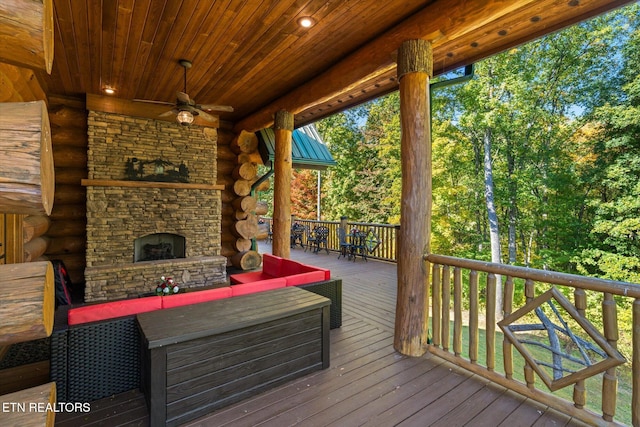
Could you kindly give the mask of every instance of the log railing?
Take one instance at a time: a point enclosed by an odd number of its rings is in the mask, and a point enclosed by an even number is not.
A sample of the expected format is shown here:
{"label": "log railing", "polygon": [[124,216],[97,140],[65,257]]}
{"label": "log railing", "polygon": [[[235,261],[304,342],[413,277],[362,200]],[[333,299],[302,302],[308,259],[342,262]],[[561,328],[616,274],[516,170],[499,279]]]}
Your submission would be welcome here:
{"label": "log railing", "polygon": [[[393,225],[358,222],[347,222],[348,227],[347,232],[356,227],[359,231],[366,232],[371,230],[374,235],[378,237],[380,243],[372,252],[367,254],[367,258],[396,262],[396,234],[397,226]],[[315,227],[324,226],[329,229],[328,242],[328,250],[338,252],[340,251],[340,244],[338,236],[338,228],[341,222],[335,221],[321,221],[301,219],[294,220],[304,226],[306,231],[303,240],[303,244],[306,244],[308,235]],[[271,228],[271,218],[262,218],[267,221]]]}
{"label": "log railing", "polygon": [[[424,257],[431,265],[431,309],[432,340],[429,350],[434,354],[483,377],[592,425],[616,425],[620,423],[640,426],[640,285],[560,273],[431,254]],[[520,356],[521,343],[515,344],[506,336],[517,327],[508,325],[504,335],[497,332],[499,324],[503,326],[521,312],[525,311],[552,292],[567,304],[566,311],[572,313],[577,322],[588,324],[588,315],[602,317],[603,331],[593,333],[618,358],[617,362],[611,361],[602,374],[592,373],[593,368],[585,369],[586,373],[572,373],[573,394],[560,375],[551,381],[559,387],[535,383],[536,377],[545,381],[544,370],[532,365],[529,358]],[[618,317],[632,319],[631,354],[627,354],[626,363],[616,349],[619,333]],[[618,399],[618,376],[624,369],[630,378],[631,398]],[[601,305],[600,313],[587,312],[587,297],[599,297]],[[496,305],[498,290],[497,283],[502,283],[502,309],[505,319],[501,321]],[[597,410],[592,404],[587,408],[587,392],[600,400]],[[554,361],[565,356],[560,349],[552,349]],[[561,291],[572,293],[573,303],[559,295]],[[514,298],[516,286],[524,293],[523,298]],[[565,329],[573,336],[568,324],[554,330]],[[630,307],[632,317],[623,307]],[[469,316],[462,316],[467,307]],[[539,311],[541,318],[546,319],[545,314]],[[547,389],[557,389],[552,395]],[[623,363],[621,368],[614,367],[618,363]],[[485,302],[481,310],[481,299]],[[552,366],[555,374],[557,366]]]}

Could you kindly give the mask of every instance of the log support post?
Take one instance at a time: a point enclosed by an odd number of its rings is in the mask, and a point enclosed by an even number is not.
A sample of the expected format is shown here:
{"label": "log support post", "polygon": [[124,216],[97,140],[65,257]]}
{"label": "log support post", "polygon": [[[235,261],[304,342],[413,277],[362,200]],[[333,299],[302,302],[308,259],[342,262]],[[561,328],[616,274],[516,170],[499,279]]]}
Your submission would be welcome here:
{"label": "log support post", "polygon": [[399,84],[401,124],[402,199],[401,204],[401,224],[398,235],[398,258],[397,269],[398,285],[394,341],[394,348],[400,353],[410,356],[421,356],[426,352],[428,335],[428,264],[423,257],[430,249],[431,185],[431,146],[429,92],[429,80],[432,73],[432,55],[431,44],[424,40],[407,40],[399,47],[397,68]]}
{"label": "log support post", "polygon": [[291,185],[292,163],[292,135],[294,123],[294,117],[291,113],[281,110],[276,113],[274,125],[275,144],[274,167],[274,201],[273,224],[273,240],[272,251],[274,255],[286,258],[290,258],[291,213]]}

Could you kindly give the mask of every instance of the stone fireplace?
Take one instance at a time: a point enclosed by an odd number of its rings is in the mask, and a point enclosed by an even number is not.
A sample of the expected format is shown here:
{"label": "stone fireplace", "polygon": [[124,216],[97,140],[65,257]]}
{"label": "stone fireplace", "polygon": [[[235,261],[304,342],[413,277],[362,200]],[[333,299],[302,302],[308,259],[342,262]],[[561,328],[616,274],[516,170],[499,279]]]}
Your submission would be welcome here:
{"label": "stone fireplace", "polygon": [[[162,276],[173,276],[183,288],[226,285],[226,258],[220,256],[221,238],[221,209],[220,190],[216,184],[216,128],[184,127],[174,123],[90,111],[89,116],[88,180],[82,180],[87,189],[87,259],[85,301],[98,301],[136,297],[153,291],[155,282]],[[153,162],[158,159],[189,170],[189,182],[130,181],[126,177],[133,158],[134,163]]]}

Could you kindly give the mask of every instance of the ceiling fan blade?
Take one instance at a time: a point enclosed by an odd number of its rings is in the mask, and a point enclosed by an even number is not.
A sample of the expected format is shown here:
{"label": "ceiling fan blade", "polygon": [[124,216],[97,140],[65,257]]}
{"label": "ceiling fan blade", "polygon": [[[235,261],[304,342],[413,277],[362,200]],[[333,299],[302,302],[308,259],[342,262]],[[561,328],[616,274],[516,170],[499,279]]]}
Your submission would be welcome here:
{"label": "ceiling fan blade", "polygon": [[153,100],[139,99],[134,99],[131,101],[135,102],[148,103],[152,104],[171,105],[171,106],[176,104],[172,102],[157,101]]}
{"label": "ceiling fan blade", "polygon": [[171,115],[174,115],[178,113],[178,110],[174,109],[173,109],[159,115],[158,117],[167,117]]}
{"label": "ceiling fan blade", "polygon": [[213,116],[199,109],[198,109],[197,113],[199,117],[200,117],[207,121],[211,122],[215,122],[216,121],[216,117]]}
{"label": "ceiling fan blade", "polygon": [[210,111],[233,112],[234,111],[233,107],[224,105],[207,104],[204,104],[196,106],[201,110]]}
{"label": "ceiling fan blade", "polygon": [[177,98],[179,102],[187,104],[191,104],[192,102],[189,97],[185,92],[177,92]]}

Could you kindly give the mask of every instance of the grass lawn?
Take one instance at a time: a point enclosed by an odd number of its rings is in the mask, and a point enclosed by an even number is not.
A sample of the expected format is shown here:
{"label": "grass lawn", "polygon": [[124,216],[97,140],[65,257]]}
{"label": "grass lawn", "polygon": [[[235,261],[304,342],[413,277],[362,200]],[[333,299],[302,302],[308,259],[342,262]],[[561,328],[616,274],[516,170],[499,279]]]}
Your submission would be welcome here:
{"label": "grass lawn", "polygon": [[[631,379],[631,364],[628,362],[617,369],[618,379],[618,390],[615,421],[631,426],[631,400],[632,396]],[[602,378],[604,374],[600,374],[586,380],[587,400],[587,408],[596,413],[601,413]],[[497,327],[496,336],[495,371],[504,375],[502,347],[504,336]],[[552,393],[547,388],[543,381],[537,379],[535,387],[573,403],[573,387],[569,386]],[[514,379],[524,382],[524,370],[525,360],[514,346],[513,349]],[[484,329],[479,329],[479,351],[477,364],[486,366],[486,335]],[[467,326],[463,326],[462,337],[463,343],[462,356],[468,360],[469,348],[469,334]],[[535,354],[535,350],[528,347],[534,358],[538,360],[548,359],[543,350],[539,354]],[[450,343],[453,343],[453,320],[450,324]]]}

